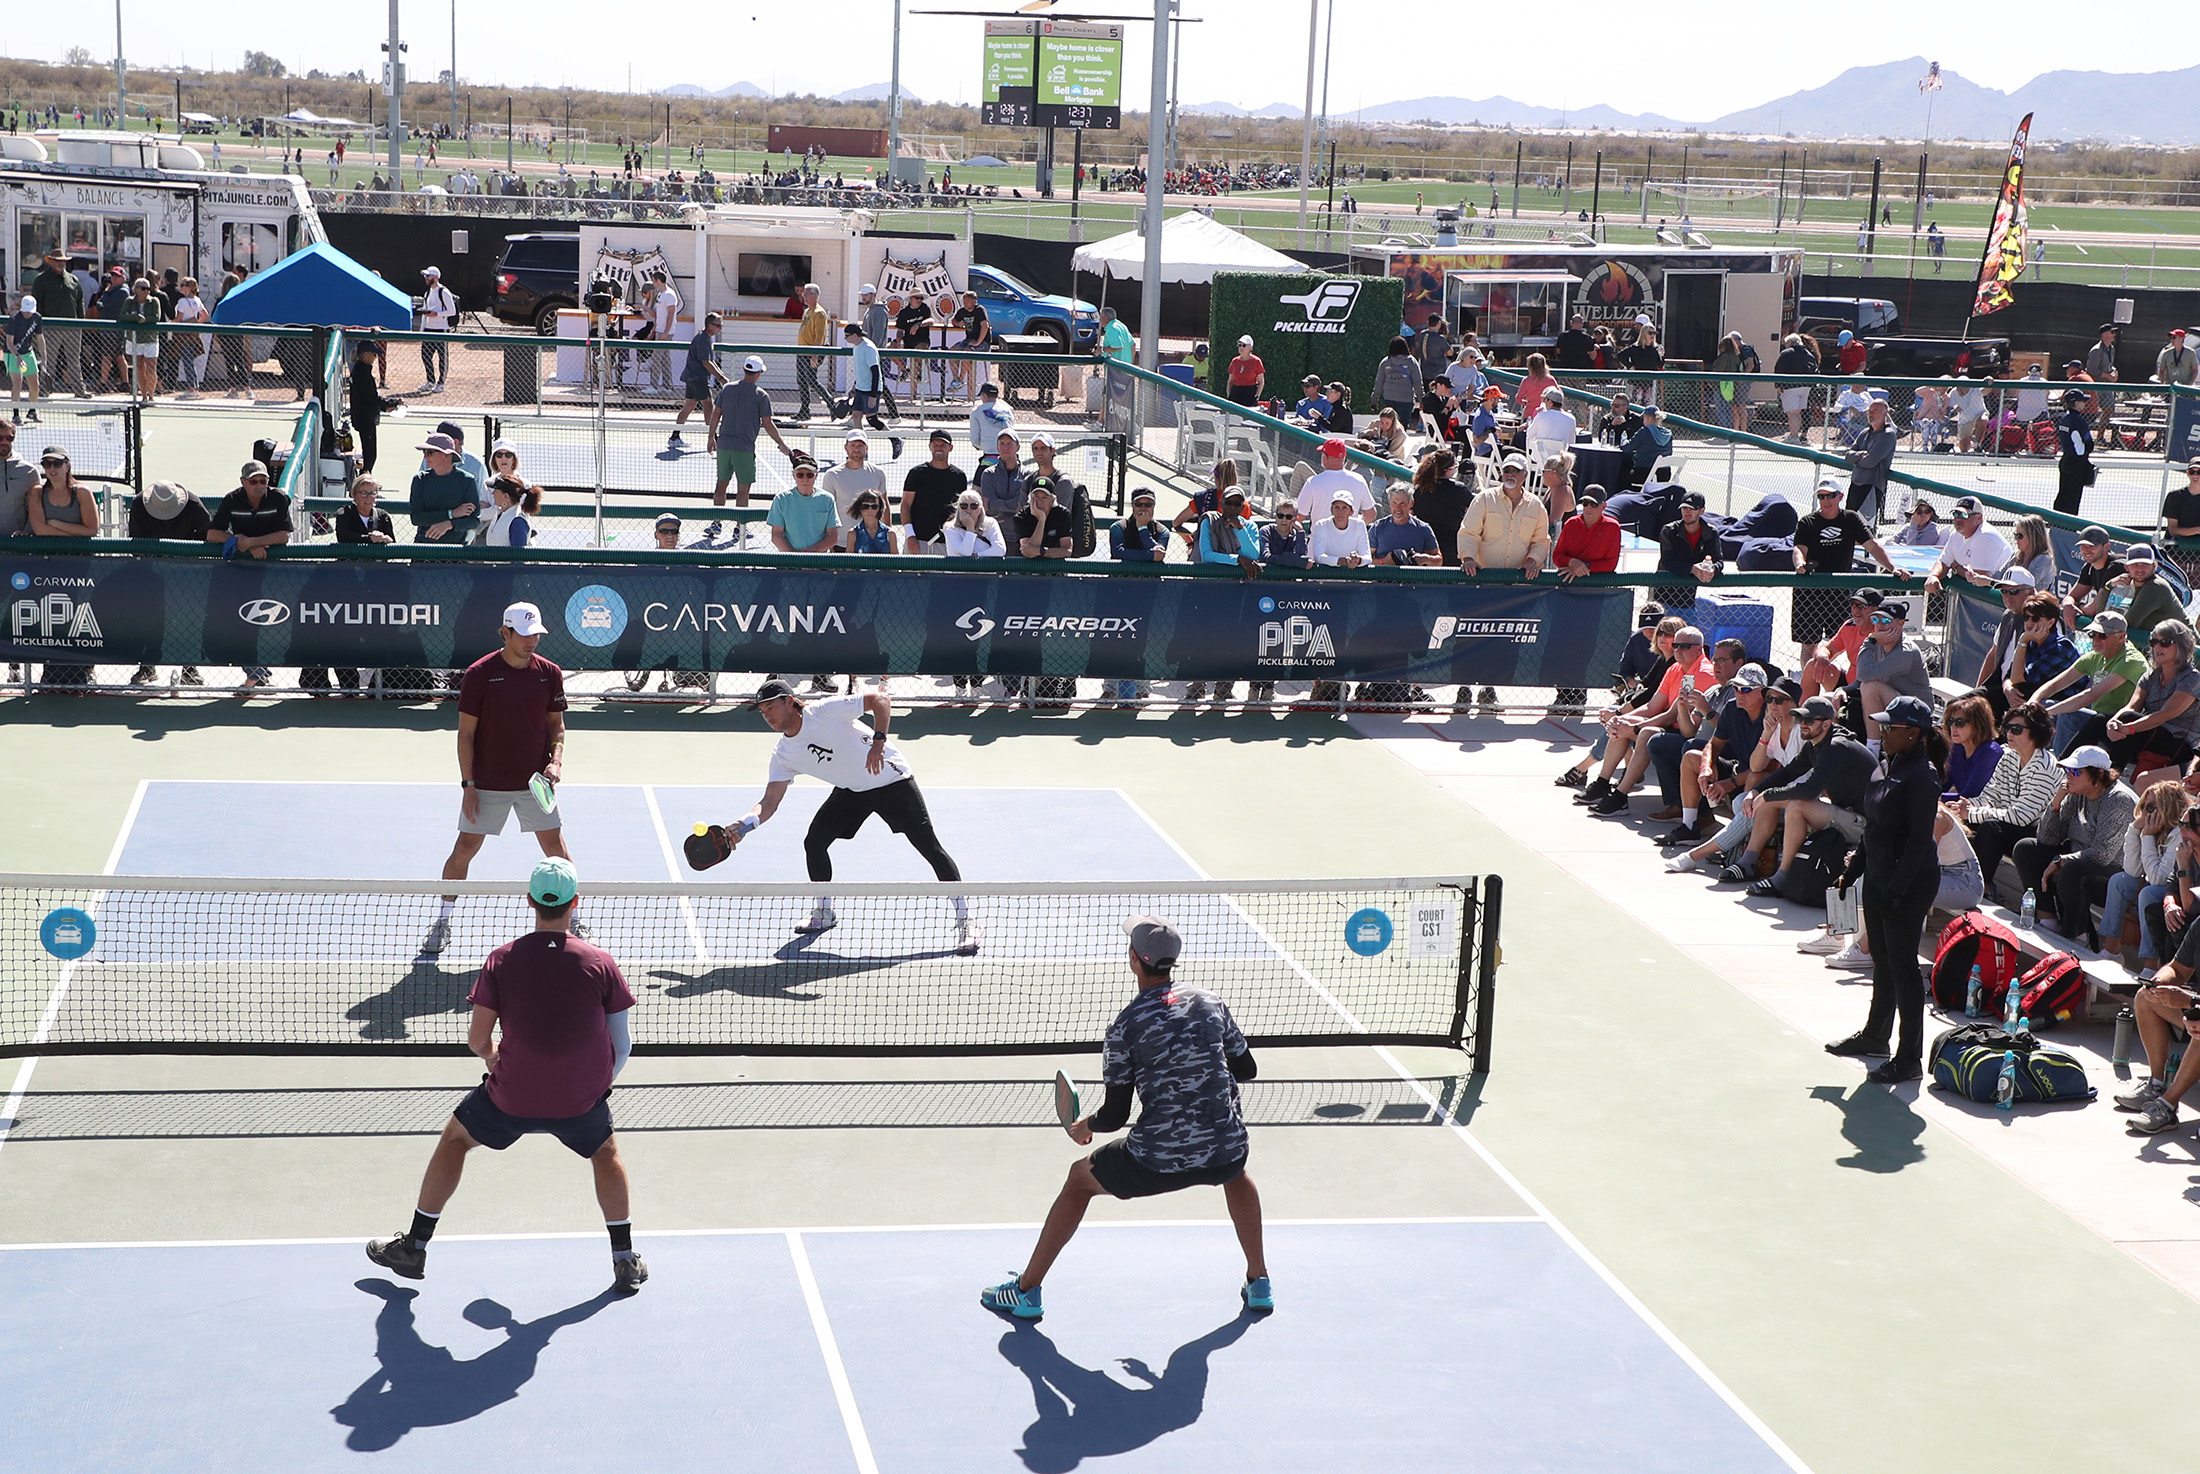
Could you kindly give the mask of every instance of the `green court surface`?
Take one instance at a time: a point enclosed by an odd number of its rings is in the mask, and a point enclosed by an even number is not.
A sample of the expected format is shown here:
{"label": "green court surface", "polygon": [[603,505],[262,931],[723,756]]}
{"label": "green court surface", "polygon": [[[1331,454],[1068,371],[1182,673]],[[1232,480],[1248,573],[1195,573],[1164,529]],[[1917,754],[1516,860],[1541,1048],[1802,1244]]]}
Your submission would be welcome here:
{"label": "green court surface", "polygon": [[[1544,1216],[1803,1466],[1825,1472],[1988,1468],[2020,1474],[2165,1466],[2191,1446],[2178,1400],[2142,1393],[2132,1372],[2200,1352],[2200,1307],[1759,1006],[1346,724],[1313,717],[1083,715],[1061,718],[902,714],[894,731],[928,790],[1118,789],[1203,872],[1226,878],[1463,873],[1503,875],[1506,895],[1491,1074],[1464,1078],[1461,1056],[1439,1049],[1270,1051],[1249,1101],[1255,1174],[1276,1220]],[[454,1059],[54,1058],[38,1063],[0,1156],[0,1242],[28,1244],[363,1238],[401,1227],[440,1111],[475,1075]],[[1056,1060],[646,1059],[620,1079],[620,1099],[711,1081],[772,1095],[786,1114],[627,1134],[638,1231],[1033,1224],[1071,1156],[1035,1093],[1012,1109],[989,1091],[1040,1089]],[[268,779],[446,784],[453,780],[451,713],[278,704],[34,700],[0,701],[0,797],[12,869],[95,872],[114,859],[143,780]],[[574,715],[569,784],[747,784],[760,780],[771,739],[751,713]],[[599,1233],[584,1171],[540,1141],[474,1164],[443,1222],[451,1234]],[[1219,1220],[1219,1196],[1096,1206],[1093,1220]],[[1485,722],[1428,740],[1559,745],[1552,725]],[[276,1121],[248,1129],[203,1091],[256,1092]],[[1577,1397],[1625,1368],[1583,1363],[1566,1382]],[[1420,1314],[1410,1294],[1360,1307],[1374,1321]],[[1361,1107],[1312,1120],[1295,1106],[1316,1098]],[[356,836],[324,827],[314,841],[340,851]],[[683,1294],[668,1272],[644,1294]],[[1049,1331],[1074,1314],[1050,1298]],[[1090,1079],[1091,1055],[1058,1062]],[[587,875],[588,837],[568,836]]]}

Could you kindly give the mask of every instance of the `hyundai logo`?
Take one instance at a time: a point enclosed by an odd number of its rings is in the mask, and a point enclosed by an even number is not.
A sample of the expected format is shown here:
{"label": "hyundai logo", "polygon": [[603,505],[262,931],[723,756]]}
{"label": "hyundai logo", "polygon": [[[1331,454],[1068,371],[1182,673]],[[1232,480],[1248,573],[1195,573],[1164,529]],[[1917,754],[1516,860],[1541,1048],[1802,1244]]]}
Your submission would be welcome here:
{"label": "hyundai logo", "polygon": [[268,599],[257,599],[241,605],[238,612],[240,619],[247,624],[258,626],[274,626],[288,621],[291,616],[290,606],[280,601]]}

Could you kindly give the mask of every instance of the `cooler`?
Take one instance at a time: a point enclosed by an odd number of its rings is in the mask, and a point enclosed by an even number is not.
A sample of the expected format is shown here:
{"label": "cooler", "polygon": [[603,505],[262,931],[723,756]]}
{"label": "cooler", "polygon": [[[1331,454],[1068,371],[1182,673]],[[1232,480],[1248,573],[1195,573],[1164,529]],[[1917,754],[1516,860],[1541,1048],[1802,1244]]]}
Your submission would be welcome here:
{"label": "cooler", "polygon": [[1712,593],[1709,589],[1700,589],[1693,610],[1686,611],[1691,622],[1705,635],[1707,650],[1723,638],[1740,638],[1753,660],[1769,660],[1774,626],[1774,606],[1768,599],[1748,595]]}

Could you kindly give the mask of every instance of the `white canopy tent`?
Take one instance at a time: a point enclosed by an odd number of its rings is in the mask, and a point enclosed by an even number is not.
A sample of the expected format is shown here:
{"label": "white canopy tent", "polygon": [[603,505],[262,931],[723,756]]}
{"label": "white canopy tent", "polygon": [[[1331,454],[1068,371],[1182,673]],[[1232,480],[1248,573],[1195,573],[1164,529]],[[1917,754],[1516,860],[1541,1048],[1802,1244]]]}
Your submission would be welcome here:
{"label": "white canopy tent", "polygon": [[[1217,272],[1228,270],[1297,272],[1307,269],[1303,264],[1197,211],[1186,211],[1166,220],[1162,230],[1161,257],[1164,283],[1210,283]],[[1073,271],[1117,279],[1143,280],[1146,238],[1136,230],[1078,247],[1073,256]]]}

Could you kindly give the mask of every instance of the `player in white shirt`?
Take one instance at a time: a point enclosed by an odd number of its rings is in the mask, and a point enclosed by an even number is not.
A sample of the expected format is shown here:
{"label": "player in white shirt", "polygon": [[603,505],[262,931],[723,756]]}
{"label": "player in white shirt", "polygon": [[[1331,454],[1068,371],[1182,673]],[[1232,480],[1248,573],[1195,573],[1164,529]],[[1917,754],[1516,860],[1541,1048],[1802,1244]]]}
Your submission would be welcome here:
{"label": "player in white shirt", "polygon": [[1331,437],[1321,447],[1323,469],[1308,477],[1300,488],[1297,497],[1300,507],[1327,506],[1334,495],[1341,491],[1351,495],[1355,512],[1368,522],[1374,521],[1378,514],[1376,501],[1364,477],[1347,468],[1347,447],[1341,438]]}
{"label": "player in white shirt", "polygon": [[[887,741],[892,705],[884,692],[836,697],[805,703],[786,682],[772,678],[761,685],[755,704],[769,727],[781,735],[770,762],[764,796],[749,814],[725,830],[733,846],[774,816],[795,776],[809,773],[834,787],[812,820],[804,841],[809,880],[818,884],[832,879],[831,844],[854,836],[874,813],[907,839],[943,882],[960,881],[960,869],[939,843],[922,794],[903,756]],[[953,896],[958,955],[975,955],[983,932],[972,922],[965,897]],[[828,895],[819,894],[809,919],[796,928],[800,934],[821,933],[839,924]],[[858,720],[866,714],[872,719],[868,728]]]}
{"label": "player in white shirt", "polygon": [[674,387],[670,364],[673,354],[678,350],[678,312],[682,301],[665,272],[659,271],[652,278],[656,293],[652,306],[651,338],[658,346],[646,354],[649,386],[670,395]]}
{"label": "player in white shirt", "polygon": [[[450,333],[459,309],[455,295],[442,284],[440,268],[433,266],[423,268],[422,274],[426,284],[419,306],[420,331],[424,333]],[[432,394],[445,392],[450,362],[450,350],[447,344],[424,340],[419,346],[427,383],[425,391]]]}

